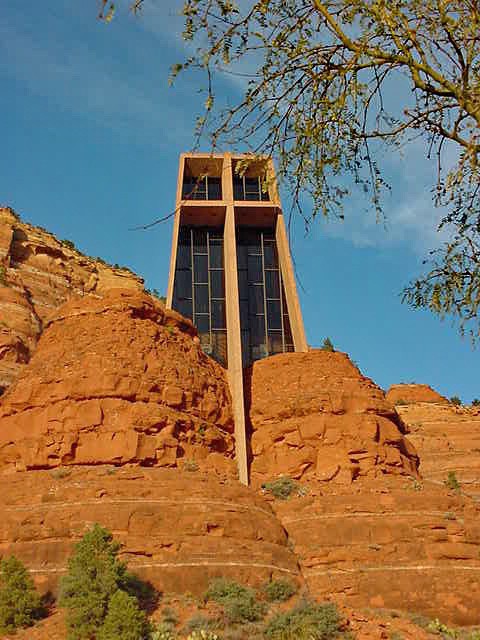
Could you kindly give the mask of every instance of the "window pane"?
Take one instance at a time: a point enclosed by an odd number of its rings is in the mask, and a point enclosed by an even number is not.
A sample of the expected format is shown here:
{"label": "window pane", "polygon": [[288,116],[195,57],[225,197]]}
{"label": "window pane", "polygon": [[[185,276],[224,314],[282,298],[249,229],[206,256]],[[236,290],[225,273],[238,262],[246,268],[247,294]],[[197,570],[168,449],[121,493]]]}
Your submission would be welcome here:
{"label": "window pane", "polygon": [[248,328],[248,302],[246,301],[240,301],[240,322],[242,331],[246,331]]}
{"label": "window pane", "polygon": [[237,267],[239,270],[242,269],[247,269],[247,248],[246,244],[240,244],[240,242],[237,246]]}
{"label": "window pane", "polygon": [[191,193],[193,189],[194,183],[192,178],[186,176],[183,181],[182,194],[182,198],[185,199],[189,199],[191,195]]}
{"label": "window pane", "polygon": [[276,301],[267,301],[267,314],[268,330],[281,330],[282,326],[281,319],[280,300]]}
{"label": "window pane", "polygon": [[208,199],[213,200],[221,200],[221,178],[208,178]]}
{"label": "window pane", "polygon": [[280,298],[280,289],[279,274],[276,270],[274,271],[265,271],[265,275],[266,295],[267,298]]}
{"label": "window pane", "polygon": [[210,241],[210,268],[223,268],[223,244],[222,240],[212,239]]}
{"label": "window pane", "polygon": [[234,174],[233,179],[233,185],[234,199],[237,200],[244,200],[243,179],[239,176]]}
{"label": "window pane", "polygon": [[263,315],[259,315],[255,316],[249,315],[249,323],[251,343],[253,345],[264,345],[265,341],[265,319]]}
{"label": "window pane", "polygon": [[283,352],[283,345],[282,336],[281,332],[269,332],[268,337],[268,344],[269,354],[275,354]]}
{"label": "window pane", "polygon": [[197,328],[199,334],[208,333],[210,329],[209,319],[209,315],[197,315],[195,320],[195,324]]}
{"label": "window pane", "polygon": [[239,296],[240,300],[248,300],[248,285],[247,270],[239,270],[238,273],[239,292]]}
{"label": "window pane", "polygon": [[190,198],[197,200],[206,200],[207,193],[206,192],[206,178],[199,179],[201,178],[192,178],[192,188]]}
{"label": "window pane", "polygon": [[278,258],[277,253],[276,246],[275,242],[267,241],[264,240],[264,252],[265,268],[278,268]]}
{"label": "window pane", "polygon": [[194,283],[208,283],[208,255],[194,255]]}
{"label": "window pane", "polygon": [[184,299],[183,300],[179,300],[175,305],[175,309],[182,315],[190,319],[194,318],[193,317],[192,308],[192,300],[188,300]]}
{"label": "window pane", "polygon": [[251,178],[245,177],[245,200],[260,200],[260,187],[258,178]]}
{"label": "window pane", "polygon": [[212,298],[225,298],[224,285],[224,274],[223,270],[214,270],[210,272],[211,294]]}
{"label": "window pane", "polygon": [[253,255],[248,255],[248,279],[249,283],[263,283],[262,260],[261,256]]}
{"label": "window pane", "polygon": [[206,246],[207,238],[207,234],[205,230],[201,229],[193,229],[193,235],[194,253],[207,253],[207,244]]}
{"label": "window pane", "polygon": [[209,313],[208,287],[208,285],[195,285],[195,314],[204,313]]}
{"label": "window pane", "polygon": [[225,312],[225,302],[222,300],[211,300],[211,307],[212,329],[226,329]]}
{"label": "window pane", "polygon": [[264,304],[263,287],[260,285],[250,285],[249,290],[249,314],[257,314],[264,313]]}
{"label": "window pane", "polygon": [[191,270],[177,270],[175,274],[175,299],[180,300],[192,297],[192,291]]}

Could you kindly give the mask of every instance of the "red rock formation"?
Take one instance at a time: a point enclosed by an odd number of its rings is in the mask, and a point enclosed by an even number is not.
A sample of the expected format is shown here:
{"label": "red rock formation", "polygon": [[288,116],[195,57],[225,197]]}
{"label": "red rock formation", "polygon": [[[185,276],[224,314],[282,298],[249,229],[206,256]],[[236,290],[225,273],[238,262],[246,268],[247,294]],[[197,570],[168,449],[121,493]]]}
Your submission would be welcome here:
{"label": "red rock formation", "polygon": [[3,395],[0,410],[0,471],[46,468],[69,464],[95,465],[104,463],[123,464],[130,462],[153,466],[183,466],[185,462],[220,470],[234,472],[232,431],[233,427],[229,392],[223,368],[201,351],[193,325],[174,311],[168,311],[149,295],[115,289],[103,297],[89,296],[68,302],[48,322],[32,359],[17,382]]}
{"label": "red rock formation", "polygon": [[383,391],[369,379],[364,377],[344,353],[316,350],[305,353],[282,354],[255,362],[246,384],[250,388],[249,415],[252,432],[251,440],[252,456],[251,473],[255,484],[282,474],[297,478],[312,475],[321,480],[348,483],[360,476],[380,476],[386,473],[405,474],[417,474],[418,459],[415,449],[400,431],[398,417],[392,405],[385,400]]}
{"label": "red rock formation", "polygon": [[132,571],[149,581],[160,591],[203,593],[212,577],[226,576],[253,585],[259,585],[273,576],[300,580],[297,560],[287,545],[287,536],[268,503],[234,480],[220,481],[210,474],[164,469],[151,469],[128,466],[118,469],[100,466],[91,468],[73,468],[50,471],[31,471],[14,474],[8,479],[8,491],[0,494],[0,554],[14,554],[27,564],[40,590],[57,589],[59,577],[64,574],[73,545],[95,521],[109,529],[122,544],[122,556]]}
{"label": "red rock formation", "polygon": [[81,296],[87,293],[101,293],[110,288],[117,287],[139,291],[143,289],[143,281],[128,270],[115,268],[83,255],[68,243],[59,241],[47,231],[21,222],[12,209],[0,207],[0,393],[16,379],[32,353],[42,329],[43,321],[72,295]]}
{"label": "red rock formation", "polygon": [[394,405],[402,405],[421,402],[447,404],[449,403],[448,399],[442,396],[428,385],[422,384],[409,384],[401,383],[403,384],[392,385],[386,393],[386,399]]}
{"label": "red rock formation", "polygon": [[467,625],[478,624],[480,592],[480,505],[467,497],[441,486],[411,478],[386,475],[381,479],[362,479],[350,486],[337,487],[316,482],[308,482],[308,496],[273,502],[277,515],[286,529],[311,593],[321,599],[329,597],[348,606],[396,609],[418,613],[450,623]]}
{"label": "red rock formation", "polygon": [[397,410],[410,432],[409,437],[419,452],[421,461],[420,470],[423,477],[441,485],[447,480],[448,473],[454,473],[464,492],[480,500],[480,407],[458,407],[449,403],[440,405],[421,403],[414,403],[403,406],[397,406]]}

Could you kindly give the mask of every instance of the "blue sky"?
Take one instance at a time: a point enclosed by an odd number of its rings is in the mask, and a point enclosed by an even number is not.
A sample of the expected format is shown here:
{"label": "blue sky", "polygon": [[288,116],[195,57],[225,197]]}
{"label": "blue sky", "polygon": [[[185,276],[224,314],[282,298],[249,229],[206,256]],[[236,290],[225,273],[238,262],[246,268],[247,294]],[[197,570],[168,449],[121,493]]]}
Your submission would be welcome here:
{"label": "blue sky", "polygon": [[[125,0],[113,23],[106,25],[96,20],[97,0],[48,0],[26,0],[22,3],[4,2],[0,9],[0,204],[11,206],[27,221],[47,228],[59,237],[72,240],[82,252],[130,267],[146,279],[146,287],[166,291],[171,234],[170,222],[142,232],[128,230],[133,226],[151,221],[173,210],[179,153],[192,147],[195,116],[200,114],[205,97],[198,92],[202,79],[194,74],[179,78],[172,89],[168,84],[169,66],[182,61],[185,53],[180,36],[182,24],[177,14],[181,1],[146,0],[146,9],[138,19],[127,13]],[[316,346],[328,335],[338,350],[346,351],[365,373],[384,389],[396,382],[425,382],[447,396],[459,395],[465,403],[480,395],[478,352],[450,326],[427,312],[413,311],[399,302],[401,289],[421,268],[421,259],[438,241],[434,228],[439,216],[430,203],[430,186],[434,168],[425,158],[425,150],[418,143],[403,153],[384,158],[393,188],[385,203],[387,224],[376,224],[374,212],[366,213],[360,195],[353,195],[346,208],[346,223],[318,222],[306,237],[300,224],[293,225],[293,248],[301,285],[299,289],[309,343]],[[222,96],[235,100],[239,87],[235,80],[224,79],[218,86]],[[282,193],[283,202],[288,204],[288,193]]]}

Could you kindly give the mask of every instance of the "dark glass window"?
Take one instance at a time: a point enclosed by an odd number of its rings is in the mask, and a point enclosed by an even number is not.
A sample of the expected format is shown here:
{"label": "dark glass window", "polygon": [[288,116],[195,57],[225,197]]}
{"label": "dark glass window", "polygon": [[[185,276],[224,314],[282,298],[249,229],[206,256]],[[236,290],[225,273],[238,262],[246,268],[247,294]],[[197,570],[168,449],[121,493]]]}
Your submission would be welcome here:
{"label": "dark glass window", "polygon": [[191,318],[198,331],[201,345],[206,352],[223,364],[227,364],[224,275],[223,262],[223,230],[219,229],[182,226],[179,231],[179,246],[177,250],[177,258],[174,287],[173,307],[185,316]]}
{"label": "dark glass window", "polygon": [[195,316],[198,314],[209,313],[209,299],[208,284],[202,284],[198,285],[196,284],[194,288],[194,292]]}
{"label": "dark glass window", "polygon": [[210,268],[218,268],[223,269],[223,240],[214,238],[210,240]]}
{"label": "dark glass window", "polygon": [[282,330],[282,322],[280,306],[280,300],[267,300],[267,314],[268,330]]}
{"label": "dark glass window", "polygon": [[250,283],[263,283],[262,255],[248,255],[248,279]]}
{"label": "dark glass window", "polygon": [[266,297],[271,298],[280,299],[280,293],[279,270],[265,270],[265,279]]}
{"label": "dark glass window", "polygon": [[246,228],[239,228],[237,232],[238,275],[240,306],[240,316],[242,343],[242,351],[245,367],[260,358],[293,348],[293,344],[278,263],[276,244],[272,230]]}
{"label": "dark glass window", "polygon": [[195,282],[200,283],[208,283],[208,272],[209,274],[208,265],[208,256],[201,254],[199,255],[194,255],[194,264]]}
{"label": "dark glass window", "polygon": [[225,300],[211,300],[211,307],[212,329],[226,329],[225,312]]}
{"label": "dark glass window", "polygon": [[262,179],[259,177],[253,177],[241,176],[234,173],[233,178],[233,188],[234,200],[255,201],[268,201],[269,197],[268,190],[262,192]]}
{"label": "dark glass window", "polygon": [[223,270],[210,270],[211,295],[212,298],[224,298],[224,274]]}
{"label": "dark glass window", "polygon": [[188,200],[220,200],[222,196],[221,183],[221,178],[206,176],[200,177],[184,176],[182,191],[182,198]]}
{"label": "dark glass window", "polygon": [[264,241],[264,252],[265,268],[271,268],[278,269],[278,259],[276,245],[275,241]]}

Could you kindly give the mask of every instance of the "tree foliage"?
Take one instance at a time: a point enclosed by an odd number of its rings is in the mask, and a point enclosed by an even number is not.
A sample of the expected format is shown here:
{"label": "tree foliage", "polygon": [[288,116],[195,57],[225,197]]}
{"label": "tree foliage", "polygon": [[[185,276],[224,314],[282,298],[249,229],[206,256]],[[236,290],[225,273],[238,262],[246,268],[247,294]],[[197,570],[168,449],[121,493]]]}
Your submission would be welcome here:
{"label": "tree foliage", "polygon": [[[318,215],[343,217],[343,201],[357,188],[367,193],[378,216],[383,216],[382,197],[386,188],[382,151],[385,146],[394,151],[402,145],[420,138],[424,142],[427,155],[437,163],[437,180],[432,186],[433,204],[449,207],[440,227],[447,229],[448,242],[434,249],[426,263],[427,272],[405,288],[404,300],[415,307],[426,307],[441,315],[452,314],[459,322],[461,330],[479,336],[478,308],[480,303],[480,9],[478,0],[183,0],[184,39],[191,42],[194,54],[173,68],[172,77],[189,68],[201,68],[207,73],[205,112],[198,120],[199,134],[209,132],[213,149],[222,145],[275,157],[280,178],[289,184],[294,206],[308,224]],[[225,109],[217,106],[214,71],[242,76],[246,87],[242,98]],[[131,8],[137,12],[145,0],[134,0]]]}
{"label": "tree foliage", "polygon": [[139,607],[136,597],[127,594],[125,591],[117,590],[112,596],[109,602],[107,614],[98,634],[96,640],[143,640],[148,636],[150,628],[145,614]]}
{"label": "tree foliage", "polygon": [[68,563],[68,574],[61,580],[59,604],[67,610],[67,616],[68,640],[80,640],[93,638],[101,626],[107,614],[109,602],[115,592],[124,584],[126,577],[126,566],[118,560],[120,545],[113,541],[111,533],[96,523],[84,536],[80,542],[76,545],[75,550]]}
{"label": "tree foliage", "polygon": [[38,617],[41,611],[40,597],[36,591],[32,580],[23,564],[15,556],[0,560],[0,634],[14,632],[18,628],[31,626]]}

